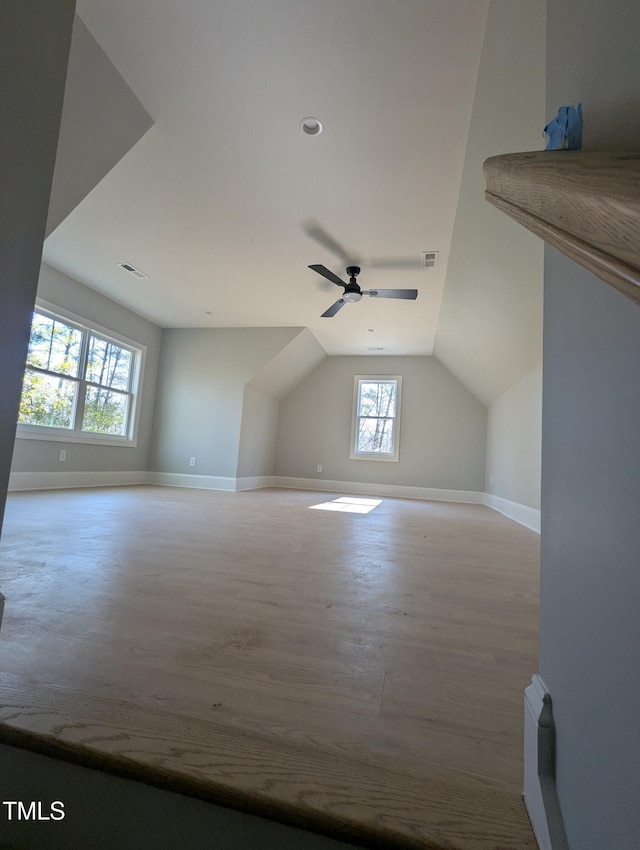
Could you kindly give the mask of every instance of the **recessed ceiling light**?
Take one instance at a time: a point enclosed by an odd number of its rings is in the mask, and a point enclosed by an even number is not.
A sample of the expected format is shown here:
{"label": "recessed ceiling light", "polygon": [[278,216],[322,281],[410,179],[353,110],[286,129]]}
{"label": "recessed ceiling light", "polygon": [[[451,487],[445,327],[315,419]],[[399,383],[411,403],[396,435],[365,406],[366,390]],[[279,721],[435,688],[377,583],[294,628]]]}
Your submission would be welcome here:
{"label": "recessed ceiling light", "polygon": [[303,119],[300,126],[305,134],[310,135],[317,135],[321,133],[323,129],[322,123],[315,117],[310,116]]}
{"label": "recessed ceiling light", "polygon": [[134,276],[139,279],[149,279],[149,275],[146,274],[135,267],[129,263],[124,262],[117,264],[122,268]]}

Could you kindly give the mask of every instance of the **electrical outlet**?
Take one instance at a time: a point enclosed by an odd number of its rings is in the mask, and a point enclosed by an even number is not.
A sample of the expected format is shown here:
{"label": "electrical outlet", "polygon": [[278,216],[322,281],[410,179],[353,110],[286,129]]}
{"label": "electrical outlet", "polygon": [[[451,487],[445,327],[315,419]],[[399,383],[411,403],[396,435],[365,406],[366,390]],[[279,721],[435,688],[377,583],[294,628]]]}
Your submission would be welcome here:
{"label": "electrical outlet", "polygon": [[66,457],[67,453],[64,449],[59,451],[59,461],[64,462],[66,461]]}
{"label": "electrical outlet", "polygon": [[318,464],[316,468],[317,473],[322,473],[323,469],[323,468],[322,464]]}
{"label": "electrical outlet", "polygon": [[195,467],[196,465],[196,457],[192,456],[189,459],[189,466],[191,467]]}

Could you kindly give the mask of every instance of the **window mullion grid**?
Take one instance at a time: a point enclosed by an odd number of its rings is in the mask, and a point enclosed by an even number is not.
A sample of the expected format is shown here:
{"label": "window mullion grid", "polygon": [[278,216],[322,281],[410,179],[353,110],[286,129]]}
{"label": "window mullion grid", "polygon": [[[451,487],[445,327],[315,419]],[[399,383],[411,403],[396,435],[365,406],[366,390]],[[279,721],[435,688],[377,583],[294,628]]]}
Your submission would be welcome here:
{"label": "window mullion grid", "polygon": [[88,357],[89,339],[90,333],[86,330],[82,328],[82,336],[80,353],[79,358],[79,383],[76,401],[76,406],[74,418],[74,431],[82,432],[82,428],[87,386],[86,373]]}
{"label": "window mullion grid", "polygon": [[92,331],[88,331],[87,336],[92,337],[107,343],[109,345],[114,344],[123,350],[131,353],[131,367],[128,374],[127,381],[127,387],[125,390],[117,389],[99,382],[85,381],[86,387],[91,386],[101,390],[123,396],[127,397],[125,427],[125,434],[129,434],[131,425],[132,402],[134,395],[133,390],[134,380],[137,380],[137,366],[138,357],[136,351],[124,344],[118,341],[113,342],[110,338],[102,334]]}
{"label": "window mullion grid", "polygon": [[46,369],[30,364],[26,364],[25,371],[29,371],[49,376],[55,378],[61,378],[79,383],[79,378],[76,376],[57,371]]}

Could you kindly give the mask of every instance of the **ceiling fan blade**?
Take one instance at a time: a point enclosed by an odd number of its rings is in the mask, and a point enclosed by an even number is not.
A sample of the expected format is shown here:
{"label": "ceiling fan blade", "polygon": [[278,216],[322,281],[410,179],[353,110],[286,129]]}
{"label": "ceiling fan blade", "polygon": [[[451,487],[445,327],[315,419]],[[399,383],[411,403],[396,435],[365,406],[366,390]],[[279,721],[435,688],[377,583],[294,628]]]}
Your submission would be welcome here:
{"label": "ceiling fan blade", "polygon": [[343,299],[339,299],[320,316],[323,317],[332,317],[347,303]]}
{"label": "ceiling fan blade", "polygon": [[343,281],[336,275],[324,266],[325,265],[318,264],[310,265],[308,267],[332,282],[339,286],[341,286],[346,289],[347,284]]}
{"label": "ceiling fan blade", "polygon": [[372,297],[412,300],[417,299],[418,294],[418,290],[414,289],[375,289],[377,290],[363,291],[362,295],[368,295]]}
{"label": "ceiling fan blade", "polygon": [[357,258],[351,254],[316,222],[312,220],[303,224],[303,229],[307,235],[323,247],[343,261],[345,265],[358,265]]}

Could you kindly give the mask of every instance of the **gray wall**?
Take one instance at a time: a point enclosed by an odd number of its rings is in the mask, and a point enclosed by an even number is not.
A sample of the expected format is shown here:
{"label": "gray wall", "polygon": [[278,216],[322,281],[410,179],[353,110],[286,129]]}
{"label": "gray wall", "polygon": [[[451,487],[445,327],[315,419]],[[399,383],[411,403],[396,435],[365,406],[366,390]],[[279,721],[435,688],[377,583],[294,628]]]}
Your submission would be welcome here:
{"label": "gray wall", "polygon": [[483,162],[487,157],[505,152],[541,149],[543,145],[545,69],[545,0],[491,0],[473,107],[446,283],[434,354],[489,407],[487,442],[486,492],[538,510],[540,503],[540,470],[543,242],[484,201]]}
{"label": "gray wall", "polygon": [[[637,387],[640,362],[640,308],[553,250],[547,249],[545,267],[541,611],[541,674],[552,696],[557,726],[557,785],[571,850],[636,850],[640,845],[640,722],[640,680],[638,654],[640,643],[640,524],[637,517],[640,498],[640,394]],[[640,56],[637,40],[640,29],[640,5],[634,0],[549,0],[548,116],[561,104],[584,102],[586,148],[640,149]]]}
{"label": "gray wall", "polygon": [[0,161],[0,337],[0,519],[3,515],[32,310],[36,291],[60,122],[75,3],[71,0],[8,0],[0,5],[0,114],[2,118],[2,154]]}
{"label": "gray wall", "polygon": [[545,49],[545,0],[491,0],[479,69],[443,297],[434,350],[435,356],[488,406],[542,361],[543,242],[486,202],[482,163],[490,156],[515,151],[537,150],[543,148]]}
{"label": "gray wall", "polygon": [[[300,328],[221,328],[217,329],[166,329],[163,333],[151,466],[154,471],[230,477],[237,476],[245,385],[300,332]],[[242,461],[243,474],[262,474],[248,470],[255,467]],[[264,468],[263,462],[265,447],[260,450],[259,468]],[[189,467],[189,459],[196,456],[196,467]]]}
{"label": "gray wall", "polygon": [[[90,322],[94,322],[147,346],[147,351],[141,398],[141,410],[137,446],[109,446],[17,438],[11,472],[51,472],[147,470],[153,422],[161,331],[157,326],[47,265],[43,263],[38,284],[38,296],[59,307],[67,309]],[[60,448],[66,448],[68,458],[64,464],[58,461]]]}
{"label": "gray wall", "polygon": [[237,477],[256,476],[268,476],[273,474],[279,405],[277,400],[247,385],[244,391],[237,469]]}
{"label": "gray wall", "polygon": [[[486,427],[486,408],[433,357],[348,357],[334,356],[327,359],[280,403],[274,474],[281,476],[316,478],[353,482],[404,485],[435,488],[483,491],[484,484]],[[403,379],[400,457],[397,463],[349,459],[354,378],[355,374],[386,375],[401,374]],[[316,464],[323,464],[323,473],[316,474]]]}
{"label": "gray wall", "polygon": [[488,411],[486,492],[536,509],[540,509],[541,463],[542,367],[530,372],[493,402]]}
{"label": "gray wall", "polygon": [[327,357],[326,353],[308,329],[303,329],[271,359],[262,366],[245,387],[244,394],[237,472],[237,477],[273,475],[279,403],[293,388],[311,373],[318,364]]}

